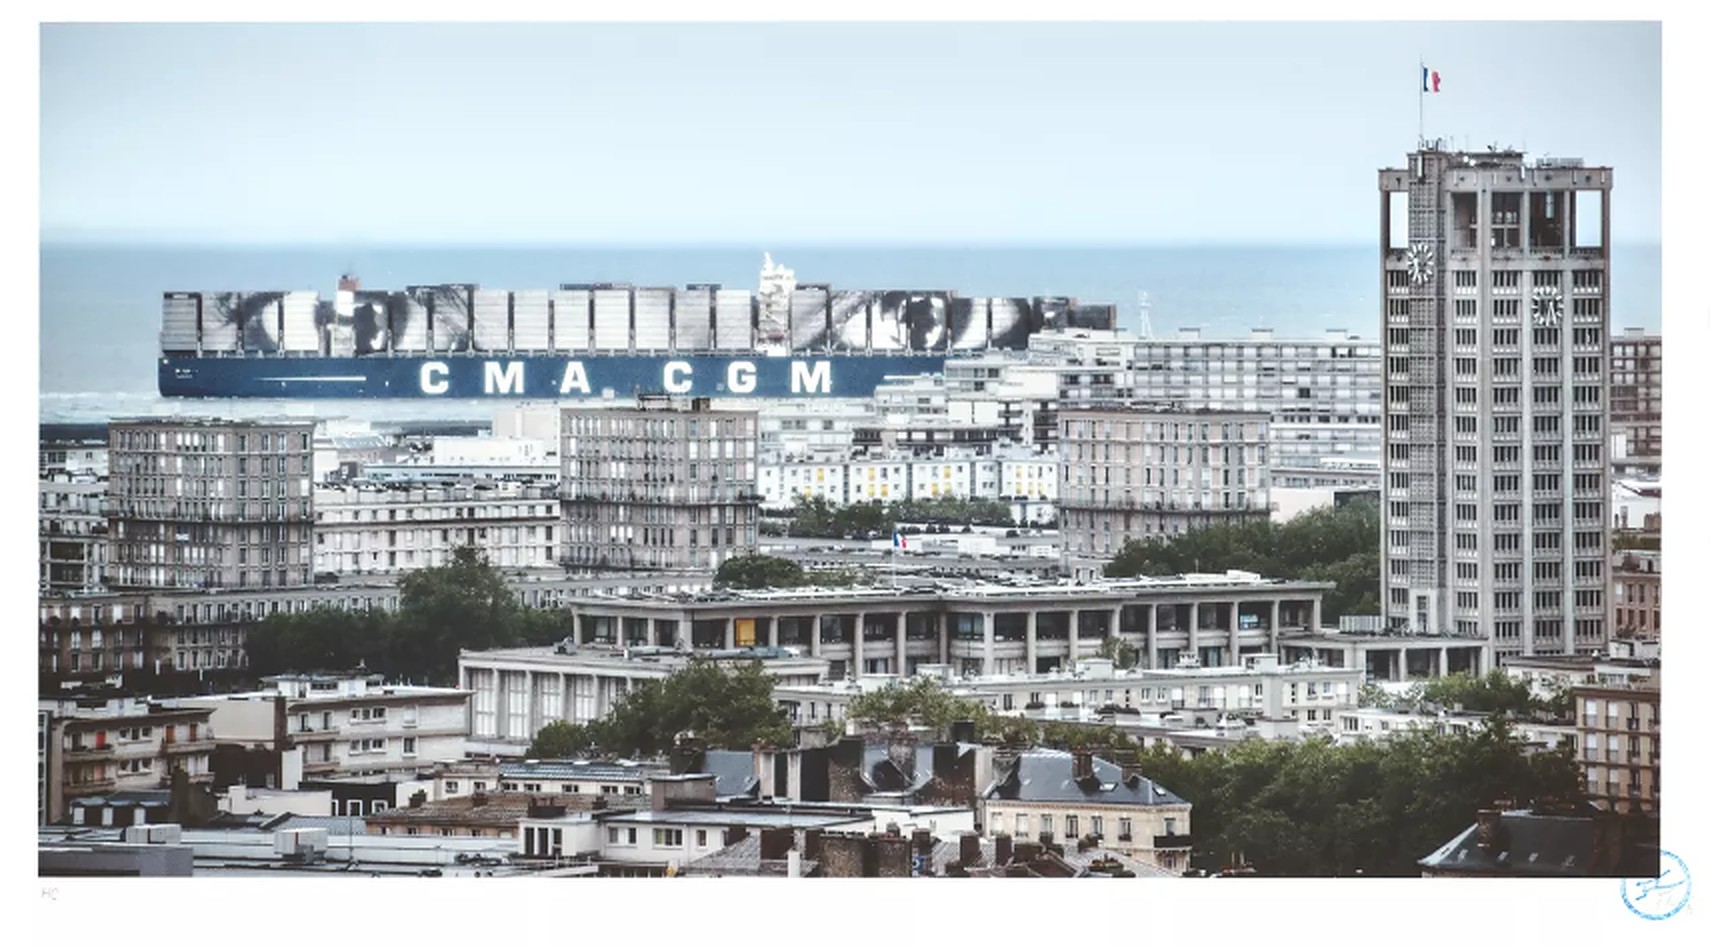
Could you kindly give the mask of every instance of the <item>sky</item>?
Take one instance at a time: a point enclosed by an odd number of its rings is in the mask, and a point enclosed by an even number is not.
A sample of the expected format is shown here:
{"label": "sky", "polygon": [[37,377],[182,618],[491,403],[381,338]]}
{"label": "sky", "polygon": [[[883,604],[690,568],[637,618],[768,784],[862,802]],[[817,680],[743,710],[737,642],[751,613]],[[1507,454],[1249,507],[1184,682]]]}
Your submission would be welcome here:
{"label": "sky", "polygon": [[41,232],[43,239],[278,242],[623,243],[1366,243],[1375,235],[1377,168],[1400,166],[1419,135],[1419,59],[1441,75],[1441,92],[1425,97],[1425,133],[1471,147],[1498,144],[1615,167],[1614,240],[1661,241],[1661,28],[1653,23],[1300,23],[741,24],[44,24],[41,29]]}

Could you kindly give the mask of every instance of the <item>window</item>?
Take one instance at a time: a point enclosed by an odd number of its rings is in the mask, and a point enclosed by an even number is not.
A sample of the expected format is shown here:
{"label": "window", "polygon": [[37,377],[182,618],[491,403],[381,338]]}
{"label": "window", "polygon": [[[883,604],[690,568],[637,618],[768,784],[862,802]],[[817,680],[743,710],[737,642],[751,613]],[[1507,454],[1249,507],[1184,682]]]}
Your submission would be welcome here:
{"label": "window", "polygon": [[1119,828],[1118,839],[1126,841],[1132,839],[1132,827],[1131,818],[1124,817],[1119,819]]}
{"label": "window", "polygon": [[655,828],[653,832],[653,846],[658,847],[682,847],[683,841],[683,833],[681,829],[669,828]]}
{"label": "window", "polygon": [[1077,838],[1080,836],[1079,831],[1079,820],[1077,815],[1064,815],[1064,832],[1065,838]]}
{"label": "window", "polygon": [[416,737],[403,737],[403,747],[402,751],[404,756],[414,756],[416,753]]}
{"label": "window", "polygon": [[697,829],[695,837],[695,843],[697,847],[703,848],[707,846],[707,831],[704,829]]}
{"label": "window", "polygon": [[1173,817],[1165,817],[1164,822],[1165,827],[1164,834],[1167,836],[1174,836],[1176,833],[1176,819]]}
{"label": "window", "polygon": [[1054,824],[1052,815],[1043,813],[1040,817],[1040,829],[1041,835],[1052,834]]}
{"label": "window", "polygon": [[1104,830],[1102,816],[1090,816],[1090,830],[1093,835],[1102,837]]}
{"label": "window", "polygon": [[1016,826],[1015,837],[1029,837],[1029,820],[1027,815],[1023,813],[1018,813],[1015,818]]}
{"label": "window", "polygon": [[445,790],[448,795],[457,794],[459,791],[459,782],[454,780],[448,780],[445,784]]}

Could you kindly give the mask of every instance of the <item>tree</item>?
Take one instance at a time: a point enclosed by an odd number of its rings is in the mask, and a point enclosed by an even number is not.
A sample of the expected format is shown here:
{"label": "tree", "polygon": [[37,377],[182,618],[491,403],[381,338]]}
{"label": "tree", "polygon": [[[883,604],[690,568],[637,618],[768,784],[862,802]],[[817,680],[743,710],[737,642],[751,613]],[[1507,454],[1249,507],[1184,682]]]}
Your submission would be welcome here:
{"label": "tree", "polygon": [[758,554],[749,554],[729,558],[720,565],[714,577],[715,586],[750,589],[755,588],[792,588],[803,584],[804,576],[802,568],[797,563],[780,557]]}
{"label": "tree", "polygon": [[1127,542],[1104,571],[1109,578],[1223,571],[1237,568],[1272,577],[1334,582],[1336,587],[1323,595],[1324,619],[1332,622],[1344,614],[1377,614],[1380,576],[1380,514],[1376,502],[1360,501],[1337,507],[1314,509],[1279,526],[1266,519],[1203,528],[1167,539],[1161,537]]}
{"label": "tree", "polygon": [[557,720],[547,724],[536,733],[528,750],[528,757],[534,759],[556,759],[569,758],[581,755],[592,747],[592,738],[586,727],[561,720]]}
{"label": "tree", "polygon": [[399,584],[400,595],[395,637],[402,646],[394,654],[395,672],[449,681],[454,675],[459,649],[484,650],[516,643],[521,607],[501,571],[488,562],[483,552],[469,545],[456,549],[450,563],[409,573]]}
{"label": "tree", "polygon": [[662,681],[644,681],[629,692],[608,715],[585,726],[591,742],[609,755],[654,755],[673,748],[679,735],[691,733],[707,748],[746,749],[759,742],[786,745],[792,734],[786,714],[772,699],[772,678],[753,660],[731,670],[707,660],[696,659]]}
{"label": "tree", "polygon": [[319,671],[342,672],[360,665],[383,672],[390,668],[392,661],[392,629],[390,616],[380,611],[350,611],[328,608],[318,608],[299,614],[274,613],[248,631],[244,641],[251,671],[259,675]]}
{"label": "tree", "polygon": [[1113,660],[1118,669],[1126,669],[1134,667],[1138,661],[1138,651],[1136,647],[1116,636],[1108,636],[1101,642],[1098,654],[1101,658]]}

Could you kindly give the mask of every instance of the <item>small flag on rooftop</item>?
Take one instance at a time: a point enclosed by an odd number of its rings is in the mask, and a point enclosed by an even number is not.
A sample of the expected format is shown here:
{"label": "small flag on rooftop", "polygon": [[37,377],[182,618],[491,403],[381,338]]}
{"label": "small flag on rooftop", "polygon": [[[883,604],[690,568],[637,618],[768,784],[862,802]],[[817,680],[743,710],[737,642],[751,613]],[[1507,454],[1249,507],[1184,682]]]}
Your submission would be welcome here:
{"label": "small flag on rooftop", "polygon": [[1439,73],[1426,67],[1422,63],[1421,68],[1421,93],[1440,93],[1440,77]]}
{"label": "small flag on rooftop", "polygon": [[898,531],[893,532],[893,548],[906,549],[907,545],[905,537]]}

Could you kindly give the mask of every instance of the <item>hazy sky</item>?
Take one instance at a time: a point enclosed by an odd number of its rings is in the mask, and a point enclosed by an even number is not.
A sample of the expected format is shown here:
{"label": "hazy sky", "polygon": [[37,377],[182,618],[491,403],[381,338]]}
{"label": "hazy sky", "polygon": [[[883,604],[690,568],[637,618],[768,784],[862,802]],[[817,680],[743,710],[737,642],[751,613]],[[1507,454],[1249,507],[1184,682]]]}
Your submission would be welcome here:
{"label": "hazy sky", "polygon": [[1418,134],[1418,58],[1442,75],[1442,93],[1425,97],[1425,132],[1477,148],[1496,143],[1615,167],[1614,238],[1660,240],[1661,31],[1654,23],[1103,24],[52,25],[42,27],[41,224],[44,237],[273,241],[621,242],[1364,242],[1376,239],[1376,169],[1401,165]]}

